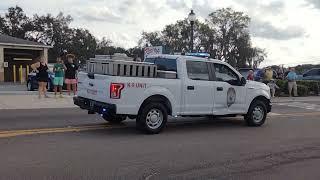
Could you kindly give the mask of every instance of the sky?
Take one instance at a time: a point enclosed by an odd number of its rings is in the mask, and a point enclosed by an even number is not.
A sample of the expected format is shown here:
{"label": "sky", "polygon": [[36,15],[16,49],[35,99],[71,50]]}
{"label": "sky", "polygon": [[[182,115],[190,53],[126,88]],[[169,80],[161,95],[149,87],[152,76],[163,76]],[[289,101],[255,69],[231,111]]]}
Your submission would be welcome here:
{"label": "sky", "polygon": [[320,38],[320,0],[216,0],[58,0],[1,0],[0,5],[0,15],[6,12],[8,7],[17,5],[23,8],[26,14],[30,16],[36,13],[41,15],[49,13],[55,15],[62,11],[65,14],[70,14],[74,20],[71,25],[73,27],[78,27],[87,29],[98,38],[106,37],[112,40],[115,45],[121,46],[127,48],[136,46],[142,31],[154,31],[163,29],[165,25],[170,24],[182,19],[186,18],[192,8],[196,14],[198,19],[202,21],[206,19],[208,14],[218,9],[230,7],[238,11],[243,11],[251,17],[250,32],[252,36],[253,45],[265,49],[269,55],[261,66],[277,64],[278,65],[283,64],[287,66],[295,65],[305,63],[320,63],[320,50],[319,46]]}

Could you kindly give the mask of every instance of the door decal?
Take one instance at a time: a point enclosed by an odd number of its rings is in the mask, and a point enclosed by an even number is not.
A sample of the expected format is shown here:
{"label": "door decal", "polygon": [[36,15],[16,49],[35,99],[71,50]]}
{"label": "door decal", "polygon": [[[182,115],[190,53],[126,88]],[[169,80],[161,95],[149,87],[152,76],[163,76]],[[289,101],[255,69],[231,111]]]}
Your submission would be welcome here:
{"label": "door decal", "polygon": [[235,103],[236,99],[236,92],[234,88],[230,87],[227,92],[227,106],[229,107],[233,104]]}

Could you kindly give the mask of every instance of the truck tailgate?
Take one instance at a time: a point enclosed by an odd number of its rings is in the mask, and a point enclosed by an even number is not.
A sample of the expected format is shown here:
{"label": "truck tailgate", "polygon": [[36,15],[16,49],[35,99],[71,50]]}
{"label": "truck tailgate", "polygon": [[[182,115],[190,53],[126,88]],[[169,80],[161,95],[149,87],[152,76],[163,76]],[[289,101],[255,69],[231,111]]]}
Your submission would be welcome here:
{"label": "truck tailgate", "polygon": [[109,95],[110,87],[111,77],[107,75],[102,75],[96,74],[95,73],[94,78],[89,78],[87,73],[81,71],[78,75],[78,96],[97,101],[102,101],[107,103],[110,99]]}

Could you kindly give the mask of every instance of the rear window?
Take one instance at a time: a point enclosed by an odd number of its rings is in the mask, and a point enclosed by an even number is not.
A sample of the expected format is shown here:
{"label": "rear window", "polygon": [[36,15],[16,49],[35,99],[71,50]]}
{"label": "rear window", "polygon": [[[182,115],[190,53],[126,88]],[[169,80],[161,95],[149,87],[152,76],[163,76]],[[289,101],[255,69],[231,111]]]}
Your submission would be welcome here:
{"label": "rear window", "polygon": [[160,58],[148,58],[144,61],[146,62],[153,63],[157,65],[157,69],[161,71],[172,71],[177,72],[177,66],[176,59]]}

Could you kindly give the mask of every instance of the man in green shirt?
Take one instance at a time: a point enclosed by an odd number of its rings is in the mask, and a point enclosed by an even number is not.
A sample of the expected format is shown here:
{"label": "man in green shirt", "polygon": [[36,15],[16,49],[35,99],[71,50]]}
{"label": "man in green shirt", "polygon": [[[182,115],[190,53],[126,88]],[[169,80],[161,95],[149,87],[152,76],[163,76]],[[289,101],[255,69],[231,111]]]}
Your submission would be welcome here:
{"label": "man in green shirt", "polygon": [[57,92],[59,89],[60,94],[60,98],[64,97],[62,95],[62,88],[64,80],[64,70],[66,70],[66,67],[61,59],[62,58],[57,58],[57,63],[55,64],[54,65],[53,71],[55,74],[54,82],[53,83],[54,85],[55,97],[57,97]]}

